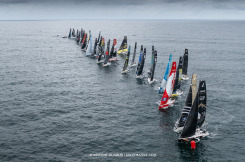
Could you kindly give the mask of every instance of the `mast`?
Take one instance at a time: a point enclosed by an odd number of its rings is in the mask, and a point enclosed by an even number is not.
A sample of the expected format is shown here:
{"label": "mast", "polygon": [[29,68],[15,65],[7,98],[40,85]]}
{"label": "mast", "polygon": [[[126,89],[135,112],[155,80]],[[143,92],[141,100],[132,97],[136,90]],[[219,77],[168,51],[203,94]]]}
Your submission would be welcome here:
{"label": "mast", "polygon": [[182,132],[180,136],[180,138],[187,138],[192,136],[195,135],[197,126],[198,110],[198,94],[197,94],[195,99],[188,116]]}
{"label": "mast", "polygon": [[165,88],[163,96],[159,106],[159,109],[161,109],[165,108],[169,106],[168,103],[169,99],[172,94],[174,84],[176,71],[176,62],[173,62],[171,71],[169,77],[167,81],[166,88]]}
{"label": "mast", "polygon": [[169,59],[169,61],[166,69],[165,74],[160,87],[159,92],[159,93],[163,93],[164,92],[168,77],[171,63],[172,59],[172,54],[170,54]]}
{"label": "mast", "polygon": [[128,47],[128,52],[126,56],[126,59],[124,64],[123,71],[124,73],[127,69],[130,55],[130,50],[131,46]]}
{"label": "mast", "polygon": [[135,42],[135,44],[133,56],[131,64],[132,65],[136,64],[135,63],[135,59],[137,46],[137,42]]}
{"label": "mast", "polygon": [[207,97],[206,86],[206,82],[203,80],[202,79],[199,83],[198,94],[200,95],[198,96],[199,100],[198,111],[200,115],[199,119],[198,120],[197,125],[198,127],[202,127],[205,121],[206,113],[206,105]]}
{"label": "mast", "polygon": [[192,77],[191,88],[192,86],[192,103],[193,105],[197,92],[197,74],[193,74]]}
{"label": "mast", "polygon": [[183,58],[183,67],[182,74],[187,76],[188,62],[188,49],[185,49],[185,52]]}

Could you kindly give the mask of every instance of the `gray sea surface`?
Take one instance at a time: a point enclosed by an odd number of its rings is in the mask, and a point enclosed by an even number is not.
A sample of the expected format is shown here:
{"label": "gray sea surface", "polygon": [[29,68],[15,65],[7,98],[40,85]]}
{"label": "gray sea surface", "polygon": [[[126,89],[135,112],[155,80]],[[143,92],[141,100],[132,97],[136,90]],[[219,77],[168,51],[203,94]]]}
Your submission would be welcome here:
{"label": "gray sea surface", "polygon": [[[245,21],[199,20],[75,20],[71,21],[0,21],[0,124],[0,161],[244,161],[245,119],[244,79],[245,63]],[[207,111],[206,124],[210,136],[198,143],[195,151],[191,150],[190,145],[178,145],[177,141],[178,135],[172,130],[180,115],[187,96],[190,80],[182,82],[181,88],[185,93],[176,100],[175,106],[164,112],[160,112],[156,103],[162,97],[157,91],[168,63],[169,54],[173,54],[173,60],[178,62],[179,56],[183,55],[185,47],[189,49],[189,61],[188,74],[190,78],[193,73],[197,74],[198,80],[206,80],[207,86]],[[87,57],[74,40],[61,38],[67,36],[70,28],[91,30],[93,42],[100,30],[106,41],[115,38],[120,45],[124,36],[128,36],[128,44],[133,52],[134,42],[138,43],[136,58],[137,61],[141,44],[147,49],[144,71],[145,75],[150,67],[151,57],[151,46],[154,45],[158,53],[155,75],[157,80],[155,84],[149,85],[146,78],[140,80],[135,78],[135,68],[131,68],[127,75],[121,75],[125,57],[118,56],[119,61],[108,67],[99,66],[94,59]]]}

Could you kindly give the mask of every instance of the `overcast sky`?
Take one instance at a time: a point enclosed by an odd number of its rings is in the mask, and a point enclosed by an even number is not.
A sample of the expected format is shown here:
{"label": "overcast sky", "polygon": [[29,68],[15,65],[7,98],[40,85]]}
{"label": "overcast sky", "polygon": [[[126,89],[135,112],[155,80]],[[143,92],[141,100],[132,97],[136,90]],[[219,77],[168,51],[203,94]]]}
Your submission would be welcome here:
{"label": "overcast sky", "polygon": [[245,0],[69,0],[71,1],[65,0],[0,0],[0,20],[23,20],[56,19],[245,19]]}

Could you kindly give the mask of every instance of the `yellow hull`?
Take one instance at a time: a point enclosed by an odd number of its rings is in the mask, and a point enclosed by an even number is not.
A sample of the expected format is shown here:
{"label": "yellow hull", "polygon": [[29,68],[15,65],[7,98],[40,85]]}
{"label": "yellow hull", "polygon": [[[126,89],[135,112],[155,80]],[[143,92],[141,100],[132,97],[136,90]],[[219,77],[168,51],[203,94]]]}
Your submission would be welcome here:
{"label": "yellow hull", "polygon": [[172,94],[171,97],[177,97],[179,95],[177,94]]}
{"label": "yellow hull", "polygon": [[118,55],[122,54],[126,54],[128,50],[126,49],[121,50],[117,51],[117,54],[120,54]]}

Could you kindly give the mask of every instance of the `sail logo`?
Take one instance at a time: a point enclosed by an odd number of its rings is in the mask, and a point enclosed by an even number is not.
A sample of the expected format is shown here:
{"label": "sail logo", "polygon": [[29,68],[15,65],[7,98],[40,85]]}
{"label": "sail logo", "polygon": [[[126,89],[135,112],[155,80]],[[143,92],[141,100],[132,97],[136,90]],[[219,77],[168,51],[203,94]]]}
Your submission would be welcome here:
{"label": "sail logo", "polygon": [[167,99],[168,98],[163,98],[162,101],[166,101]]}

